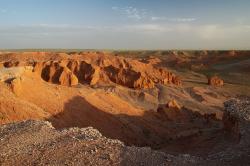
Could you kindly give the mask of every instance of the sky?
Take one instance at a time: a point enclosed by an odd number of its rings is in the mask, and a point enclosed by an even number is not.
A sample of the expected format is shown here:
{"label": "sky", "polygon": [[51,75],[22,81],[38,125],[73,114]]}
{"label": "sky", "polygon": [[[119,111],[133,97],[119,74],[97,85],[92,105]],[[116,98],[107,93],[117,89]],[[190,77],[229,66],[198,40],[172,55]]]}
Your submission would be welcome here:
{"label": "sky", "polygon": [[161,49],[165,50],[172,49],[250,49],[250,0],[144,0],[0,0],[0,49],[52,48],[77,49],[139,49],[152,50]]}

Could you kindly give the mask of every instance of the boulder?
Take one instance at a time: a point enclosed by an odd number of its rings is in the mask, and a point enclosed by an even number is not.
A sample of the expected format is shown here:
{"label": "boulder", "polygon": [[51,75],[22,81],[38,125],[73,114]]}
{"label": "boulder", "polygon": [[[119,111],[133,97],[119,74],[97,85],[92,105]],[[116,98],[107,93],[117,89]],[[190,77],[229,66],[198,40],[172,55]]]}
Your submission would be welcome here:
{"label": "boulder", "polygon": [[172,83],[175,85],[180,86],[182,84],[181,79],[177,76],[175,77],[173,77]]}
{"label": "boulder", "polygon": [[223,86],[224,85],[224,81],[217,76],[211,76],[213,77],[209,77],[208,80],[208,85],[215,86]]}
{"label": "boulder", "polygon": [[173,99],[174,100],[169,101],[166,106],[168,108],[174,110],[181,110],[181,106],[177,103],[177,101]]}

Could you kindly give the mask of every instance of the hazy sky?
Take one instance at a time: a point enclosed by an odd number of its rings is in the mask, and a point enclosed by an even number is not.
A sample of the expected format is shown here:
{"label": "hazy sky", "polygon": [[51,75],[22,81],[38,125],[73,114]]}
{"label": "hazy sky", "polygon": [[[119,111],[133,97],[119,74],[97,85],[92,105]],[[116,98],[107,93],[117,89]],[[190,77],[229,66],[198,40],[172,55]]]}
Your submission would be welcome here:
{"label": "hazy sky", "polygon": [[250,49],[250,0],[0,0],[0,48],[72,48],[95,49]]}

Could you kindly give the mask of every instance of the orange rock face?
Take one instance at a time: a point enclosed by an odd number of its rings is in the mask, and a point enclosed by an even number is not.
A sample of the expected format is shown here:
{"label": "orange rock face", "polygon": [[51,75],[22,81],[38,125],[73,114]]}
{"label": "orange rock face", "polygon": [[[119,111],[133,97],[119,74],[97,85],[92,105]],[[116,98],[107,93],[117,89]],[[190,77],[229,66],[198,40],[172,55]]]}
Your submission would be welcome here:
{"label": "orange rock face", "polygon": [[169,120],[174,121],[180,123],[189,123],[195,117],[192,115],[197,115],[197,117],[200,117],[205,118],[201,115],[199,115],[199,113],[192,112],[192,111],[178,104],[178,102],[174,99],[172,100],[170,100],[167,104],[159,105],[157,112],[162,115],[162,116],[167,118]]}
{"label": "orange rock face", "polygon": [[170,101],[169,101],[167,105],[166,104],[167,108],[169,108],[175,110],[181,110],[181,106],[178,104],[176,100],[172,100]]}
{"label": "orange rock face", "polygon": [[104,73],[108,78],[111,81],[118,84],[131,88],[141,89],[142,88],[153,88],[155,84],[154,84],[153,80],[146,76],[144,73],[138,72],[132,69],[116,68],[113,66],[109,66],[104,68]]}
{"label": "orange rock face", "polygon": [[16,78],[12,80],[10,84],[11,89],[15,95],[16,93],[17,97],[21,92],[22,88],[21,87],[21,78]]}
{"label": "orange rock face", "polygon": [[78,84],[78,78],[74,75],[72,71],[71,71],[66,67],[64,67],[63,71],[60,76],[59,79],[59,83],[62,85],[69,86],[73,86]]}
{"label": "orange rock face", "polygon": [[[64,85],[68,86],[72,86],[78,84],[78,82],[82,84],[96,85],[97,84],[107,84],[114,83],[123,86],[136,89],[140,89],[153,88],[155,84],[159,84],[168,85],[168,84],[181,85],[181,79],[165,69],[155,67],[151,64],[147,64],[133,59],[115,56],[109,54],[101,53],[87,53],[73,54],[67,57],[67,54],[60,54],[50,53],[53,54],[49,56],[49,53],[45,53],[41,54],[35,53],[26,53],[25,56],[26,61],[19,62],[17,55],[13,60],[9,60],[5,65],[7,67],[21,66],[25,66],[30,65],[34,67],[34,71],[41,75],[44,80],[51,83]],[[38,54],[37,58],[34,54]]]}
{"label": "orange rock face", "polygon": [[217,76],[213,76],[213,77],[208,78],[208,84],[214,86],[223,86],[224,85],[224,81]]}

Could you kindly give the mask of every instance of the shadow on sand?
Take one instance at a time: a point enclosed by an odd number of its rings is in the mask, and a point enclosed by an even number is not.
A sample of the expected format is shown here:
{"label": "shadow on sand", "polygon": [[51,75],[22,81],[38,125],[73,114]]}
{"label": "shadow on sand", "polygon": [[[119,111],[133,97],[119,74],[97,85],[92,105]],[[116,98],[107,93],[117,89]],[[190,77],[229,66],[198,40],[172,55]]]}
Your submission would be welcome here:
{"label": "shadow on sand", "polygon": [[[180,151],[184,153],[196,149],[195,153],[199,153],[205,149],[211,149],[211,146],[215,146],[219,143],[225,142],[224,137],[221,133],[221,128],[222,122],[218,120],[210,119],[206,116],[187,110],[181,111],[178,113],[172,113],[168,116],[161,112],[145,111],[144,116],[131,116],[123,114],[113,114],[105,112],[92,105],[84,98],[80,96],[75,96],[64,105],[64,111],[48,119],[56,129],[75,127],[87,127],[91,126],[97,129],[105,136],[109,138],[122,140],[126,145],[149,146],[155,149],[163,149],[170,150],[174,152]],[[200,145],[205,141],[204,146]]]}

